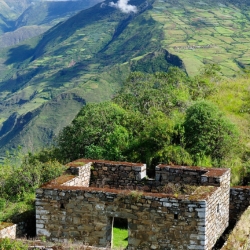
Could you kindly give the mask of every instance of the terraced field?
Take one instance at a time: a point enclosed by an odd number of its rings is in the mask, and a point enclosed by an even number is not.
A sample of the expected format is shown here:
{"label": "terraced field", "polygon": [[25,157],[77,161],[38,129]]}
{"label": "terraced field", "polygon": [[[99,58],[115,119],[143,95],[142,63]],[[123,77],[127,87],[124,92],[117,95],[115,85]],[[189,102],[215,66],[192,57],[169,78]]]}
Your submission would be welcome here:
{"label": "terraced field", "polygon": [[153,18],[162,25],[164,32],[164,40],[162,40],[162,45],[171,52],[179,56],[184,62],[188,73],[191,75],[197,74],[200,67],[203,63],[215,63],[220,64],[223,73],[228,76],[233,76],[241,69],[239,68],[250,64],[250,22],[249,18],[250,14],[250,8],[239,6],[232,4],[228,1],[215,2],[206,0],[197,2],[184,0],[175,1],[167,0],[158,0],[154,2],[154,7],[150,12]]}
{"label": "terraced field", "polygon": [[[117,9],[110,6],[110,0],[106,0],[88,9],[82,11],[65,21],[58,24],[40,36],[11,48],[0,50],[0,154],[7,149],[20,145],[26,146],[32,131],[38,138],[33,137],[33,144],[30,148],[36,148],[50,142],[52,137],[64,126],[72,120],[82,105],[87,102],[98,102],[110,99],[121,86],[131,71],[142,71],[151,73],[157,71],[166,71],[171,64],[185,69],[189,75],[196,75],[204,64],[215,63],[221,66],[223,75],[231,77],[238,74],[241,69],[250,65],[250,4],[243,0],[202,0],[197,2],[192,0],[130,0],[129,4],[134,5],[139,10],[135,13],[124,13]],[[9,132],[1,127],[8,128],[16,118],[16,124],[23,124],[23,128],[14,128]],[[64,105],[67,101],[76,110],[70,109]]]}

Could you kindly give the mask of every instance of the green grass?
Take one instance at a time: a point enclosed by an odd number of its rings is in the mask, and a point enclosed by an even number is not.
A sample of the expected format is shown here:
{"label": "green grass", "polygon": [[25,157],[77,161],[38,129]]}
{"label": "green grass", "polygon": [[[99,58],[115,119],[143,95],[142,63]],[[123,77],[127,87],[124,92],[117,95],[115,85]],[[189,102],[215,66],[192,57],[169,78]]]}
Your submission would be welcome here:
{"label": "green grass", "polygon": [[221,250],[240,250],[249,249],[249,242],[250,242],[249,238],[250,228],[249,224],[250,214],[250,209],[248,208],[242,215],[236,225],[232,232],[230,234],[225,244],[222,248]]}
{"label": "green grass", "polygon": [[127,247],[128,243],[128,239],[127,241],[128,235],[128,231],[127,229],[123,229],[114,227],[113,230],[113,248],[123,249]]}
{"label": "green grass", "polygon": [[[188,65],[194,58],[202,63],[204,58],[210,60],[210,63],[219,63],[222,68],[223,75],[232,76],[241,69],[235,61],[242,57],[242,52],[247,53],[249,52],[250,23],[247,18],[249,14],[243,4],[239,8],[237,1],[232,4],[226,4],[222,7],[218,8],[218,4],[214,1],[205,0],[203,5],[198,2],[194,2],[189,0],[179,0],[177,6],[161,1],[155,1],[154,8],[151,12],[153,19],[163,25],[164,38],[161,45],[171,52],[179,56],[184,61],[188,75],[195,75],[197,72],[197,67],[201,65],[197,61],[194,64]],[[191,50],[175,50],[173,46],[184,46],[185,43],[196,46],[208,44],[214,44],[216,49],[212,48],[197,49]],[[167,11],[162,11],[154,12],[154,9],[164,9],[164,6]],[[216,55],[219,53],[222,59],[215,58],[211,55]],[[249,61],[241,60],[242,65],[247,65]],[[211,58],[203,53],[210,53]]]}
{"label": "green grass", "polygon": [[33,211],[34,209],[35,194],[33,193],[26,193],[24,198],[23,201],[9,201],[2,199],[1,205],[0,216],[0,223],[7,220],[8,221],[15,216],[19,214],[21,214],[27,211]]}

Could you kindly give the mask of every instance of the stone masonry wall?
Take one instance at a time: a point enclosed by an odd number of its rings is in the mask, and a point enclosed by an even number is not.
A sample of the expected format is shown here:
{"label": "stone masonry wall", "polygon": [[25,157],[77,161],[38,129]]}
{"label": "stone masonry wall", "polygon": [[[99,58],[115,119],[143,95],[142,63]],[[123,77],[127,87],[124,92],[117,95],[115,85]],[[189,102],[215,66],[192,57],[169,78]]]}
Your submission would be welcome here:
{"label": "stone masonry wall", "polygon": [[223,233],[229,224],[229,219],[228,221],[229,215],[229,192],[226,193],[228,194],[222,195],[221,189],[217,189],[209,199],[207,202],[206,213],[206,232],[208,244],[208,249],[212,249],[212,248],[218,239]]}
{"label": "stone masonry wall", "polygon": [[110,188],[131,189],[135,188],[137,184],[139,184],[142,179],[146,177],[146,164],[136,163],[117,162],[103,161],[95,161],[92,165],[92,176],[90,186],[93,187],[106,187]]}
{"label": "stone masonry wall", "polygon": [[224,174],[229,172],[229,170],[228,169],[218,168],[205,168],[197,167],[177,166],[165,165],[161,164],[156,167],[156,178],[155,176],[156,181],[160,181],[162,183],[180,183],[194,185],[203,185],[220,186],[221,180],[222,182],[221,178],[225,178]]}
{"label": "stone masonry wall", "polygon": [[[229,224],[229,208],[230,186],[230,170],[226,171],[220,177],[218,170],[214,170],[213,177],[211,180],[212,171],[207,173],[202,176],[202,184],[205,185],[212,182],[216,187],[219,182],[220,187],[214,192],[207,202],[207,218],[206,233],[208,237],[208,241],[210,242],[209,249],[215,244],[217,240],[222,234]],[[205,182],[206,179],[209,182]]]}
{"label": "stone masonry wall", "polygon": [[68,171],[72,174],[77,176],[75,178],[64,183],[63,185],[68,186],[79,186],[88,187],[89,185],[91,172],[91,168],[92,162],[88,162],[90,163],[87,163],[82,166],[74,166],[69,167]]}
{"label": "stone masonry wall", "polygon": [[210,168],[212,169],[195,167],[177,166],[171,166],[162,164],[156,167],[156,181],[159,181],[160,185],[164,185],[164,183],[179,183],[191,185],[208,186],[216,186],[221,188],[216,190],[212,196],[207,200],[206,221],[206,232],[208,244],[208,249],[211,249],[212,247],[228,225],[229,223],[228,219],[229,217],[229,206],[230,184],[230,170],[226,169],[218,168]]}
{"label": "stone masonry wall", "polygon": [[44,235],[55,241],[59,241],[65,238],[75,241],[79,241],[86,242],[90,245],[104,247],[110,244],[111,240],[111,222],[113,217],[116,217],[128,219],[129,237],[128,239],[129,249],[208,249],[204,226],[206,225],[206,201],[200,201],[181,200],[171,197],[154,196],[154,194],[142,194],[129,191],[122,193],[111,190],[104,191],[98,190],[56,190],[38,189],[37,194],[36,208],[37,214],[37,236]]}
{"label": "stone masonry wall", "polygon": [[[37,230],[37,236],[45,236],[54,241],[71,240],[85,242],[91,245],[105,247],[111,242],[112,221],[114,217],[128,219],[129,238],[128,236],[129,249],[197,249],[210,250],[228,224],[230,169],[208,169],[193,167],[172,166],[162,165],[156,167],[156,180],[146,180],[146,166],[141,164],[101,161],[93,161],[81,159],[68,165],[73,173],[81,176],[70,177],[62,183],[54,181],[45,185],[37,190],[36,208]],[[191,195],[169,195],[156,188],[170,182],[177,183],[178,181],[193,185],[195,184],[199,186]],[[85,186],[89,179],[91,187]],[[134,189],[142,189],[150,192],[143,192]],[[76,183],[86,183],[80,186]],[[91,172],[91,176],[85,172]],[[84,166],[79,166],[80,162]]]}
{"label": "stone masonry wall", "polygon": [[250,205],[250,186],[240,186],[236,187],[232,187],[230,190],[230,222],[235,223],[237,219]]}
{"label": "stone masonry wall", "polygon": [[16,224],[8,223],[0,223],[0,238],[6,238],[15,239],[16,237]]}

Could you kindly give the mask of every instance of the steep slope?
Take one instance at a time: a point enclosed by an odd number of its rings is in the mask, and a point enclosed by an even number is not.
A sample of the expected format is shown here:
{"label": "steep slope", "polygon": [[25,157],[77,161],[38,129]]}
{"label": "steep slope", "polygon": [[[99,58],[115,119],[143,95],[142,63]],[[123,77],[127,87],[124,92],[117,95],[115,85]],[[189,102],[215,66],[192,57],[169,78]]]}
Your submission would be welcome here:
{"label": "steep slope", "polygon": [[[65,111],[44,112],[44,117],[35,113],[37,109],[42,110],[47,101],[53,107],[58,104],[58,96],[64,95],[77,96],[75,100],[93,101],[97,102],[109,99],[120,86],[122,82],[127,76],[132,66],[135,68],[145,54],[150,60],[159,58],[165,62],[165,71],[171,62],[168,52],[160,49],[158,42],[161,34],[156,22],[147,16],[147,10],[152,6],[142,0],[137,0],[130,3],[137,5],[138,13],[122,13],[118,10],[109,6],[108,1],[81,12],[75,16],[51,29],[42,36],[35,46],[33,41],[29,44],[18,46],[7,51],[8,59],[1,66],[6,75],[1,84],[1,99],[0,108],[3,122],[7,124],[11,114],[15,113],[15,119],[22,122],[22,128],[17,121],[8,132],[4,123],[0,134],[0,143],[2,152],[7,148],[20,144],[32,149],[51,139],[51,135],[55,134],[64,126],[72,120],[84,102],[78,101],[78,107],[75,101],[70,102],[79,108],[70,110],[70,119],[64,119]],[[32,130],[37,136],[33,137],[32,147],[26,143]],[[47,133],[42,119],[47,119],[46,126],[50,128],[51,133]],[[29,111],[35,115],[29,119],[23,119]],[[140,26],[143,22],[145,29],[142,33]],[[53,119],[56,113],[58,119]],[[121,36],[126,36],[125,41]],[[153,53],[156,49],[159,53]],[[11,78],[7,75],[12,73]],[[180,66],[181,61],[177,61]]]}
{"label": "steep slope", "polygon": [[29,7],[32,3],[35,3],[41,0],[17,0],[19,1],[13,0],[0,0],[0,34],[4,33],[8,31],[12,30],[13,25],[15,24],[15,20],[22,14],[25,9]]}
{"label": "steep slope", "polygon": [[17,0],[19,1],[15,0],[1,0],[0,4],[6,6],[10,9],[15,13],[18,15],[19,15],[33,3],[35,3],[41,0]]}
{"label": "steep slope", "polygon": [[0,48],[9,47],[17,44],[23,41],[39,35],[45,32],[51,27],[43,25],[29,25],[31,26],[27,26],[21,27],[13,31],[7,32],[1,35],[0,38]]}
{"label": "steep slope", "polygon": [[102,1],[103,0],[79,0],[77,1],[41,1],[34,3],[27,8],[18,18],[15,23],[15,28],[19,28],[23,26],[38,25],[48,24],[53,25],[58,18],[65,19],[75,13],[81,10],[89,8]]}
{"label": "steep slope", "polygon": [[[107,0],[81,12],[63,22],[59,23],[39,37],[30,41],[7,50],[0,51],[0,74],[1,82],[0,105],[1,121],[3,125],[0,135],[0,144],[3,151],[7,148],[21,144],[26,146],[31,132],[37,135],[29,148],[36,148],[45,142],[49,142],[52,134],[56,134],[59,129],[72,119],[84,102],[97,102],[109,99],[118,90],[122,83],[131,71],[139,70],[150,72],[161,70],[166,71],[170,65],[180,66],[191,75],[196,74],[204,63],[213,62],[221,64],[224,75],[232,76],[244,66],[248,64],[248,59],[250,40],[250,32],[249,9],[247,3],[242,1],[221,0],[220,2],[208,0],[197,2],[189,0],[147,0],[131,0],[129,4],[137,7],[137,12],[124,13],[114,4]],[[70,111],[71,118],[63,123],[65,111],[59,112],[51,108],[51,112],[45,112],[43,116],[37,114],[35,110],[42,110],[46,103],[50,103],[52,107],[58,103],[58,99],[61,95],[76,96],[70,105],[75,105],[76,109]],[[8,131],[4,125],[14,115],[16,121],[21,120],[28,112],[35,113],[31,120],[23,119],[21,130],[18,122],[12,126],[12,130]],[[45,126],[51,129],[49,133],[45,132]],[[46,119],[46,126],[42,123],[42,119]],[[78,105],[76,100],[81,100]],[[53,119],[56,113],[57,118]]]}

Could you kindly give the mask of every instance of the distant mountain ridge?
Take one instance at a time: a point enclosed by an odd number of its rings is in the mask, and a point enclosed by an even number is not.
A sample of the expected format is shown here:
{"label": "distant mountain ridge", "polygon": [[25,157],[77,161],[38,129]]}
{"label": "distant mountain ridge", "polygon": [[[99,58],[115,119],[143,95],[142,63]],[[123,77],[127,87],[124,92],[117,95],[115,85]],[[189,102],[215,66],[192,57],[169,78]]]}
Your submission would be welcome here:
{"label": "distant mountain ridge", "polygon": [[46,24],[53,23],[54,20],[58,19],[58,17],[63,18],[68,16],[69,18],[70,14],[70,13],[74,13],[92,6],[99,2],[103,1],[101,0],[80,0],[76,1],[39,1],[29,6],[19,17],[16,21],[15,24],[15,28],[19,28],[23,26],[32,25],[41,25]]}
{"label": "distant mountain ridge", "polygon": [[[87,102],[98,102],[110,99],[120,87],[130,72],[139,70],[144,72],[167,71],[168,67],[172,65],[180,67],[190,75],[196,74],[204,63],[217,63],[221,65],[223,74],[232,76],[243,67],[249,65],[250,41],[250,22],[247,3],[223,0],[219,2],[210,0],[196,2],[189,0],[164,1],[156,0],[129,0],[130,5],[136,6],[137,12],[125,13],[107,0],[79,12],[70,18],[57,24],[38,37],[32,39],[9,49],[0,50],[0,108],[2,128],[0,132],[1,154],[7,149],[22,145],[28,149],[33,150],[50,142],[52,137],[58,133],[60,129],[72,120],[82,105]],[[17,121],[22,121],[22,126],[12,125],[12,130],[8,131],[6,124],[12,124],[13,119]],[[30,119],[23,118],[30,112],[33,114]],[[27,23],[32,24],[34,19],[29,16]],[[45,20],[43,16],[40,20]]]}
{"label": "distant mountain ridge", "polygon": [[15,19],[17,19],[23,12],[26,9],[33,3],[40,0],[17,0],[19,1],[13,0],[0,0],[0,34],[6,32],[7,32],[12,29],[13,24],[14,26]]}
{"label": "distant mountain ridge", "polygon": [[8,0],[0,1],[0,35],[2,32],[2,38],[0,42],[0,47],[4,47],[11,46],[17,44],[22,41],[35,36],[41,34],[53,26],[62,21],[68,18],[81,10],[88,8],[103,0],[89,0],[67,1],[60,1],[26,0],[16,1]]}

